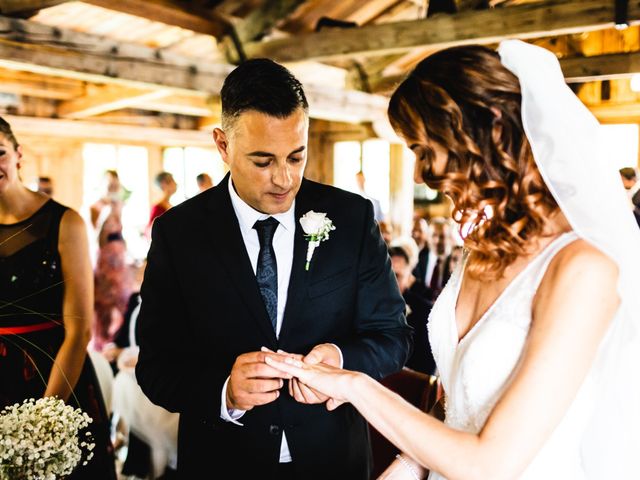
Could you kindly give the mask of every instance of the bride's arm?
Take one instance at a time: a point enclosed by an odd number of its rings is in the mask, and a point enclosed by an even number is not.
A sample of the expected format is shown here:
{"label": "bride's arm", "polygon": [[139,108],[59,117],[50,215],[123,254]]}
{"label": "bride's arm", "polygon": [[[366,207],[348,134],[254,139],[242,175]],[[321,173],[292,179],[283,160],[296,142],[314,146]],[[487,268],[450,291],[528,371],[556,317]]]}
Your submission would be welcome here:
{"label": "bride's arm", "polygon": [[515,370],[512,382],[493,410],[481,432],[476,435],[453,430],[414,407],[374,380],[359,373],[305,366],[301,368],[279,363],[290,373],[301,377],[302,381],[334,398],[351,402],[376,429],[409,456],[428,468],[438,472],[450,479],[512,479],[523,471],[561,420],[575,396],[594,359],[599,344],[619,304],[616,291],[617,267],[609,258],[584,241],[576,241],[561,251],[552,262],[535,299],[532,324],[520,364]]}

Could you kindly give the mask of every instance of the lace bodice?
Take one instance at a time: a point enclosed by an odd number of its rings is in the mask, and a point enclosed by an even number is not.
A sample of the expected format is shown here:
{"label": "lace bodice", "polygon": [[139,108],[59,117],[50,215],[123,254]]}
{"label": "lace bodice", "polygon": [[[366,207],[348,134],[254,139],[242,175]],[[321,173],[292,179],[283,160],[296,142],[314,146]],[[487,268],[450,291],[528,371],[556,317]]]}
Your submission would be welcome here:
{"label": "lace bodice", "polygon": [[[569,232],[555,239],[518,274],[480,319],[459,342],[455,312],[466,256],[452,276],[433,308],[429,318],[429,336],[434,356],[446,395],[446,424],[458,430],[477,433],[481,430],[495,405],[507,387],[513,372],[520,359],[527,337],[531,322],[532,301],[550,262],[556,253],[578,237],[575,233]],[[589,392],[593,387],[591,381],[587,378],[566,416],[527,470],[520,479],[582,479],[579,455],[580,440],[586,419],[592,410]],[[432,473],[429,480],[442,479],[439,475]]]}

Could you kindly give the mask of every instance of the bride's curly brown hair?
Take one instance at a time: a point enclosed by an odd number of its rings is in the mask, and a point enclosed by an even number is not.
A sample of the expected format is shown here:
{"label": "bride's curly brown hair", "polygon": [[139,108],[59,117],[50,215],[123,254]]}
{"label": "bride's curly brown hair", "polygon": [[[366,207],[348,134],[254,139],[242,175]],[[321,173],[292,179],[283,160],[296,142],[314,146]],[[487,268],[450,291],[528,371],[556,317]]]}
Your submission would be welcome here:
{"label": "bride's curly brown hair", "polygon": [[[547,219],[558,207],[537,169],[521,120],[521,92],[518,78],[503,66],[496,51],[480,46],[464,46],[442,50],[422,60],[392,95],[387,111],[395,132],[412,144],[412,149],[423,163],[422,178],[430,187],[441,191],[451,198],[454,205],[453,217],[461,226],[472,225],[464,244],[474,254],[466,269],[475,278],[501,278],[505,270],[518,256],[528,254],[534,240],[541,235]],[[448,159],[444,174],[439,176],[433,172],[434,142],[448,151]]]}

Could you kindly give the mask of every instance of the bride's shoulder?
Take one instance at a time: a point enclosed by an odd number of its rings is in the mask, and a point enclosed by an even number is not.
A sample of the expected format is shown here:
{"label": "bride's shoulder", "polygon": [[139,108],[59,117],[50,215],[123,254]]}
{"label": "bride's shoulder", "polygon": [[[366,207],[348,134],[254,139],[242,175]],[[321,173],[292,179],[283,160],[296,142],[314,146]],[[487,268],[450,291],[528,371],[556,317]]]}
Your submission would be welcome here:
{"label": "bride's shoulder", "polygon": [[565,246],[552,259],[540,285],[541,289],[549,288],[553,289],[562,288],[593,290],[591,289],[599,289],[603,292],[615,293],[618,276],[618,265],[610,256],[586,240],[579,238]]}

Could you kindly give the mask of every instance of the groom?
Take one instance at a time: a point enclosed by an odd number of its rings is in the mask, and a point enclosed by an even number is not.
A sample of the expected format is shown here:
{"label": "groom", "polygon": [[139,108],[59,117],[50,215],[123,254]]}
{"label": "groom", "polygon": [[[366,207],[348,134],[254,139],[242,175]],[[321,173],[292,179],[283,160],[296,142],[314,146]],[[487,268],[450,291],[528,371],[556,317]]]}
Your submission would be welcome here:
{"label": "groom", "polygon": [[[136,370],[139,385],[153,402],[180,414],[178,468],[180,479],[216,478],[223,469],[234,471],[233,479],[265,478],[321,478],[368,479],[371,463],[367,422],[348,404],[328,413],[324,403],[328,398],[302,384],[285,380],[282,374],[265,364],[263,347],[298,354],[307,362],[323,362],[367,373],[377,379],[402,369],[411,346],[411,330],[404,319],[404,303],[396,285],[384,242],[374,221],[372,203],[363,197],[303,179],[307,153],[308,105],[301,85],[287,69],[267,59],[245,61],[228,76],[221,91],[223,129],[214,129],[214,141],[230,172],[220,184],[170,210],[155,221],[142,290],[142,305],[138,323],[140,354]],[[325,214],[335,227],[307,258],[309,244],[299,220],[311,210]]]}

